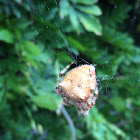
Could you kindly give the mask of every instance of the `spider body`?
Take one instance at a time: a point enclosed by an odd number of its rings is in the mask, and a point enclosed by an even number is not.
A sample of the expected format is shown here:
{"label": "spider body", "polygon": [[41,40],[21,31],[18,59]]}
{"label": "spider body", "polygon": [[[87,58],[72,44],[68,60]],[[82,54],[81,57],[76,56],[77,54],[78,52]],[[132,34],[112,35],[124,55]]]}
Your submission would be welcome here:
{"label": "spider body", "polygon": [[62,81],[61,80],[63,75],[67,70],[70,66],[70,65],[74,63],[75,62],[73,62],[60,72],[58,84],[56,87],[56,94],[61,94],[62,99],[63,97],[63,102],[67,104],[69,106],[74,105],[80,113],[85,115],[86,117],[88,114],[89,110],[95,103],[98,93],[97,82],[96,83],[95,67],[92,65],[83,65],[75,68],[68,72],[64,77]]}

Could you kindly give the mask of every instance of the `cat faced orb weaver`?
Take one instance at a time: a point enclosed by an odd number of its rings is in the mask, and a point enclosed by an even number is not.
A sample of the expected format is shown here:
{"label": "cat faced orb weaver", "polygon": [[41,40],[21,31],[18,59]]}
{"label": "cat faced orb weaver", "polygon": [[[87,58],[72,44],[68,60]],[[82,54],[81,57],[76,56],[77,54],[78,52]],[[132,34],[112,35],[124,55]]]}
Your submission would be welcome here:
{"label": "cat faced orb weaver", "polygon": [[89,109],[93,107],[97,98],[98,94],[98,89],[96,79],[95,71],[95,67],[92,65],[82,65],[73,69],[66,74],[62,80],[62,78],[63,74],[68,70],[71,65],[75,63],[76,62],[72,62],[72,63],[68,65],[60,72],[57,86],[56,87],[56,91],[55,89],[56,94],[61,94],[62,99],[63,97],[63,102],[67,105],[69,106],[74,105],[80,114],[83,114],[84,116],[88,116],[89,110]]}

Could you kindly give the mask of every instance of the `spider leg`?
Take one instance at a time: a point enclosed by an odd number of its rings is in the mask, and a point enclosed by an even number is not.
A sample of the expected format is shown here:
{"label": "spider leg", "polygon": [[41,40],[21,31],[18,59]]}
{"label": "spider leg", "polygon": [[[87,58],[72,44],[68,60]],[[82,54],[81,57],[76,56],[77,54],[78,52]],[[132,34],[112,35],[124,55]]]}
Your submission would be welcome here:
{"label": "spider leg", "polygon": [[[96,100],[98,96],[98,89],[96,80],[94,85],[94,80],[93,79],[97,80],[96,79],[95,73],[94,75],[92,75],[90,68],[89,70],[90,76],[90,82],[91,80],[90,85],[91,88],[90,89],[90,94],[93,98],[91,103],[93,107],[93,105],[94,105]],[[94,96],[92,95],[93,93],[94,91]],[[94,71],[95,72],[95,68]]]}
{"label": "spider leg", "polygon": [[59,94],[59,88],[60,86],[59,85],[61,82],[63,74],[69,69],[71,65],[75,63],[75,61],[74,61],[68,65],[60,72],[58,81],[55,92],[57,93],[55,94]]}

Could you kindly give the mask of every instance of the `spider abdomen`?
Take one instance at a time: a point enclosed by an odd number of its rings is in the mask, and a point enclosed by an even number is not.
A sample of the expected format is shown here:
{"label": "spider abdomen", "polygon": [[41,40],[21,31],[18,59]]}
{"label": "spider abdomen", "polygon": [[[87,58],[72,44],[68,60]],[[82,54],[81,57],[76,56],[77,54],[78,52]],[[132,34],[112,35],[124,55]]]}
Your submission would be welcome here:
{"label": "spider abdomen", "polygon": [[[84,65],[77,67],[68,72],[63,79],[63,80],[60,84],[60,85],[65,93],[72,99],[77,100],[87,100],[90,94],[90,79],[89,68],[91,71],[92,75],[95,75],[94,68],[93,66],[89,65]],[[96,82],[94,79],[94,86],[96,86]]]}
{"label": "spider abdomen", "polygon": [[[63,97],[63,102],[69,106],[74,105],[80,113],[85,115],[86,116],[87,116],[90,108],[92,108],[95,103],[96,99],[97,99],[98,91],[95,72],[95,67],[92,65],[83,65],[78,67],[77,67],[68,72],[64,77],[62,81],[59,78],[59,83],[57,87],[56,88],[56,92],[57,94],[61,94],[62,99]],[[70,66],[73,62],[60,72],[60,78],[62,78],[62,76]],[[60,89],[58,88],[61,87]]]}

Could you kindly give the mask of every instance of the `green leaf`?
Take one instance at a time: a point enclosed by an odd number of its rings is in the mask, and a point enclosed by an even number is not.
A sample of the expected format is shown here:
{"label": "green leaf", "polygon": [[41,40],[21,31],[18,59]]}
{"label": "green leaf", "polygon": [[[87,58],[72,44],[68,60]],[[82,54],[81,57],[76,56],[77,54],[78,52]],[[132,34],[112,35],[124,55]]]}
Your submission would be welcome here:
{"label": "green leaf", "polygon": [[[24,19],[19,19],[21,20],[15,20],[14,23],[15,23],[14,26],[15,27],[18,29],[27,31],[25,30],[30,24],[31,26],[31,21],[28,21]],[[29,30],[28,29],[28,31],[29,31]]]}
{"label": "green leaf", "polygon": [[76,6],[79,10],[87,14],[89,14],[97,16],[101,15],[102,13],[101,9],[97,6],[95,5],[91,6]]}
{"label": "green leaf", "polygon": [[140,63],[140,55],[137,55],[133,57],[132,60],[134,63]]}
{"label": "green leaf", "polygon": [[71,54],[67,54],[67,53],[60,51],[62,52],[59,52],[57,53],[58,59],[61,63],[71,63],[73,61],[72,56]]}
{"label": "green leaf", "polygon": [[123,99],[119,97],[114,97],[116,98],[112,98],[110,101],[110,103],[114,106],[116,110],[121,111],[123,111],[125,108],[124,100]]}
{"label": "green leaf", "polygon": [[84,51],[86,49],[84,47],[80,42],[69,36],[68,38],[67,36],[67,39],[70,45],[74,48],[80,51]]}
{"label": "green leaf", "polygon": [[24,35],[23,39],[26,40],[30,40],[34,38],[36,35],[37,37],[37,32],[35,31],[29,31],[25,33],[24,34]]}
{"label": "green leaf", "polygon": [[122,49],[123,49],[127,50],[125,49],[132,51],[133,47],[134,47],[133,45],[134,41],[133,40],[128,34],[120,32],[110,27],[106,26],[104,26],[103,31],[103,39],[107,41],[113,45]]}
{"label": "green leaf", "polygon": [[[140,107],[140,98],[138,97],[137,99],[132,99],[132,103]],[[128,103],[131,104],[131,103]],[[131,102],[129,101],[129,102]]]}
{"label": "green leaf", "polygon": [[[49,79],[45,80],[40,80],[37,84],[36,92],[39,94],[44,94],[44,92],[49,92],[53,91],[56,85],[56,83]],[[51,71],[52,71],[52,70],[51,69]]]}
{"label": "green leaf", "polygon": [[81,130],[77,128],[76,129],[76,135],[77,139],[80,139],[78,140],[83,139],[84,139],[84,132]]}
{"label": "green leaf", "polygon": [[[122,24],[129,16],[129,12],[131,8],[131,6],[125,3],[121,4],[116,8],[113,8],[111,13],[108,14],[108,20],[105,21],[107,24],[113,26],[111,27],[115,27],[118,23],[120,23]],[[124,13],[121,12],[122,10],[123,12]]]}
{"label": "green leaf", "polygon": [[[120,136],[125,139],[127,138],[127,135],[119,128],[114,125],[113,125],[107,121],[101,113],[100,113],[95,107],[91,109],[89,113],[89,116],[84,118],[85,121],[87,125],[87,128],[92,137],[95,139],[101,140],[107,137],[109,137],[109,139],[107,139],[107,140],[111,139],[109,140],[118,140],[114,138],[117,136],[118,137]],[[93,133],[96,131],[98,133]]]}
{"label": "green leaf", "polygon": [[128,137],[120,128],[113,124],[106,122],[109,128],[115,133],[119,136],[125,137],[124,138],[129,140]]}
{"label": "green leaf", "polygon": [[42,53],[35,59],[40,62],[45,63],[47,62],[47,58],[48,56],[44,53]]}
{"label": "green leaf", "polygon": [[[40,50],[39,49],[33,42],[29,41],[25,41],[24,43],[20,44],[22,49],[23,52],[24,50],[24,53],[26,53],[30,55],[38,56],[40,54]],[[27,54],[25,54],[25,55],[26,55]]]}
{"label": "green leaf", "polygon": [[21,11],[19,10],[14,6],[12,9],[14,14],[17,18],[21,18]]}
{"label": "green leaf", "polygon": [[54,99],[53,95],[49,94],[44,94],[46,95],[40,95],[34,96],[31,98],[34,103],[38,106],[42,108],[44,108],[48,109],[52,111],[55,111],[57,108],[57,104],[55,98]]}
{"label": "green leaf", "polygon": [[92,32],[93,32],[97,35],[100,35],[98,36],[102,35],[102,27],[98,19],[95,17],[91,15],[79,14],[79,18],[81,22],[87,31]]}
{"label": "green leaf", "polygon": [[114,64],[112,69],[113,71],[114,76],[115,75],[121,63],[125,60],[125,56],[121,55],[122,56],[118,56],[113,59],[112,62]]}
{"label": "green leaf", "polygon": [[69,13],[70,6],[69,2],[66,0],[61,0],[60,3],[60,17],[64,18],[62,17],[69,15],[70,11]]}
{"label": "green leaf", "polygon": [[78,32],[80,29],[80,22],[79,22],[77,14],[75,10],[71,7],[70,9],[70,13],[69,18],[75,30],[76,29]]}
{"label": "green leaf", "polygon": [[73,2],[79,4],[91,5],[99,1],[97,0],[70,0]]}
{"label": "green leaf", "polygon": [[4,30],[0,30],[0,41],[4,41],[4,42],[12,44],[14,42],[13,35],[11,34],[12,33],[7,30],[3,29]]}

